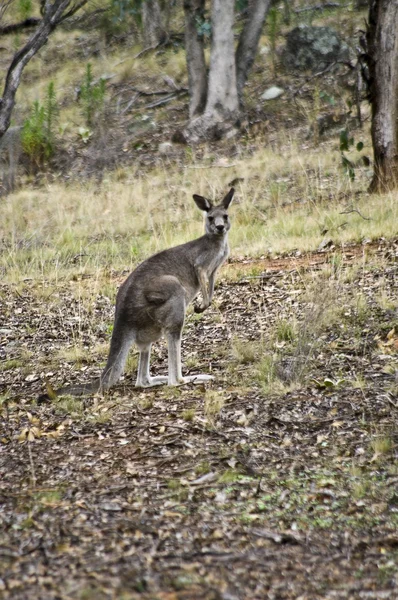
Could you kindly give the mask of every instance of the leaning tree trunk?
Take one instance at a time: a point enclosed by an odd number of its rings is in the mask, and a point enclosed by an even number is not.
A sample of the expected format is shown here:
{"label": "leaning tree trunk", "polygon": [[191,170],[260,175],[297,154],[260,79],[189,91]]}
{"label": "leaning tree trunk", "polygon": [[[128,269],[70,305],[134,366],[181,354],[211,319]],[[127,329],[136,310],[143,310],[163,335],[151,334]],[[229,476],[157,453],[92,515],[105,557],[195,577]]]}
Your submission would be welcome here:
{"label": "leaning tree trunk", "polygon": [[15,104],[15,98],[17,90],[19,86],[22,74],[25,67],[31,59],[42,47],[47,42],[48,38],[57,25],[71,16],[85,4],[87,0],[81,0],[75,3],[70,0],[54,0],[53,3],[46,2],[43,17],[40,21],[36,30],[25,44],[14,56],[8,70],[4,86],[3,96],[0,99],[0,140],[7,130],[10,124],[12,112]]}
{"label": "leaning tree trunk", "polygon": [[270,6],[271,0],[253,0],[249,8],[249,13],[240,37],[236,53],[236,60],[237,82],[238,95],[241,101],[244,86],[247,80],[248,74],[251,68],[255,58],[259,41],[265,20],[267,14]]}
{"label": "leaning tree trunk", "polygon": [[398,0],[371,0],[367,36],[370,94],[370,98],[372,109],[372,123],[371,130],[374,155],[374,175],[368,191],[375,192],[381,192],[398,187]]}
{"label": "leaning tree trunk", "polygon": [[197,27],[198,21],[202,20],[205,7],[205,0],[184,0],[185,24],[185,35],[186,57],[188,73],[188,79],[190,98],[189,111],[189,115],[191,119],[203,113],[206,104],[207,94],[207,72],[204,52],[203,37],[199,35]]}
{"label": "leaning tree trunk", "polygon": [[144,42],[147,47],[155,47],[164,42],[167,36],[163,26],[163,20],[162,11],[158,0],[142,0],[142,22]]}
{"label": "leaning tree trunk", "polygon": [[239,105],[237,89],[233,30],[234,18],[234,8],[235,0],[212,0],[212,38],[207,100],[205,110],[203,114],[190,122],[184,133],[185,139],[190,142],[196,142],[207,139],[219,139],[226,133],[234,129],[239,117]]}

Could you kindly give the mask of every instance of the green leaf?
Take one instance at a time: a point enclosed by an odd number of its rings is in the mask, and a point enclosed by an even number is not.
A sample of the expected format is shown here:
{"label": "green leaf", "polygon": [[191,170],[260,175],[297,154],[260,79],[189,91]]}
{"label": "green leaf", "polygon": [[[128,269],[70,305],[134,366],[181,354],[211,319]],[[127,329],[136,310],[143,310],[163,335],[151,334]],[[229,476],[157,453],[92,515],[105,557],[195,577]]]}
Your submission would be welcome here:
{"label": "green leaf", "polygon": [[343,151],[348,151],[349,149],[348,133],[346,129],[345,129],[340,132],[340,150]]}

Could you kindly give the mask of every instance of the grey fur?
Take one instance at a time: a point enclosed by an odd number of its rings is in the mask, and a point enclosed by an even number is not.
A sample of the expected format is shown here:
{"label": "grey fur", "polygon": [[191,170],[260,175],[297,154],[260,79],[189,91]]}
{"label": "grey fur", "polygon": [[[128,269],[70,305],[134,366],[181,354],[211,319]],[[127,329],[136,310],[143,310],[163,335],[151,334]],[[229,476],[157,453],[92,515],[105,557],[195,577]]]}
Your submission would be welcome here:
{"label": "grey fur", "polygon": [[[120,287],[117,295],[114,326],[107,363],[99,379],[87,385],[66,387],[56,391],[56,394],[69,394],[76,395],[108,389],[116,383],[122,374],[131,345],[136,343],[140,352],[136,386],[145,387],[166,383],[173,385],[194,381],[205,381],[213,378],[208,375],[182,376],[181,367],[181,338],[187,306],[201,291],[202,301],[193,309],[200,314],[210,305],[213,295],[216,272],[228,256],[228,232],[230,228],[228,209],[234,194],[233,187],[220,204],[215,207],[209,200],[197,195],[193,196],[195,202],[200,209],[205,212],[205,234],[199,238],[153,255],[138,266]],[[151,344],[164,335],[168,345],[168,377],[150,377],[149,370]]]}

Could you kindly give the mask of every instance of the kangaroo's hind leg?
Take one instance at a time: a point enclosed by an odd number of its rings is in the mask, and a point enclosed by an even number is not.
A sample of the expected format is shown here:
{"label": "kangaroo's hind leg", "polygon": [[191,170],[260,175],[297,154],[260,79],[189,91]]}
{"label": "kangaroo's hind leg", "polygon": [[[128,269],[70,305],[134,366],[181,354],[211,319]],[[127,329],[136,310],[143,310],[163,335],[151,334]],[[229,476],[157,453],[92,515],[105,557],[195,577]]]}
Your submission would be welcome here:
{"label": "kangaroo's hind leg", "polygon": [[179,334],[175,331],[171,331],[167,333],[168,355],[168,367],[169,371],[168,380],[168,385],[176,385],[185,383],[210,381],[214,379],[211,375],[201,374],[189,376],[182,376],[181,357],[181,331]]}
{"label": "kangaroo's hind leg", "polygon": [[149,367],[150,363],[151,343],[138,343],[139,355],[139,360],[136,384],[135,383],[136,387],[150,387],[163,384],[168,382],[168,376],[163,376],[151,377]]}
{"label": "kangaroo's hind leg", "polygon": [[165,336],[168,344],[168,377],[149,377],[150,342],[155,342],[155,338],[143,340],[137,339],[140,352],[140,358],[137,381],[137,385],[143,386],[158,385],[166,382],[170,385],[199,381],[208,381],[214,378],[207,375],[198,375],[186,377],[182,377],[181,358],[181,339],[184,323],[187,303],[185,290],[177,278],[173,276],[163,276],[147,288],[145,295],[148,305],[147,314],[154,325],[160,329]]}
{"label": "kangaroo's hind leg", "polygon": [[206,381],[212,380],[213,377],[206,375],[198,375],[182,377],[181,352],[181,340],[185,317],[186,309],[186,301],[184,289],[179,282],[174,288],[174,292],[159,310],[159,317],[161,317],[168,347],[168,385],[177,385],[183,383]]}

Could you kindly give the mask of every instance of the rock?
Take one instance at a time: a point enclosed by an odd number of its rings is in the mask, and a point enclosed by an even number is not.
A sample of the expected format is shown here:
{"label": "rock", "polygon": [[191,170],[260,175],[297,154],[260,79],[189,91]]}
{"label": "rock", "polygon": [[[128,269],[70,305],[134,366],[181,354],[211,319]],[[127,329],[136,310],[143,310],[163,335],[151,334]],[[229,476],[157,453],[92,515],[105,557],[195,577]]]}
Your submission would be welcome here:
{"label": "rock", "polygon": [[286,45],[283,51],[282,58],[283,63],[286,69],[291,70],[310,70],[314,72],[322,71],[330,65],[338,60],[349,60],[349,49],[347,45],[339,36],[336,31],[329,27],[320,27],[300,25],[289,32],[286,37]]}
{"label": "rock", "polygon": [[325,238],[319,245],[317,249],[319,251],[327,250],[332,248],[334,247],[334,243],[332,239],[328,238]]}
{"label": "rock", "polygon": [[169,142],[164,142],[159,144],[158,149],[159,153],[164,155],[169,153],[173,146],[173,144]]}
{"label": "rock", "polygon": [[358,10],[367,9],[369,8],[370,0],[356,0],[355,4],[355,8]]}
{"label": "rock", "polygon": [[276,98],[280,96],[284,93],[283,89],[276,86],[273,86],[264,91],[264,93],[260,97],[264,100],[271,100]]}

